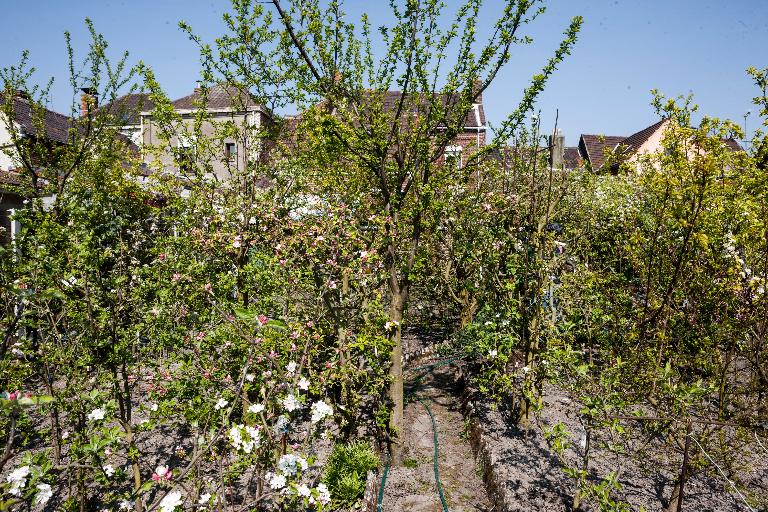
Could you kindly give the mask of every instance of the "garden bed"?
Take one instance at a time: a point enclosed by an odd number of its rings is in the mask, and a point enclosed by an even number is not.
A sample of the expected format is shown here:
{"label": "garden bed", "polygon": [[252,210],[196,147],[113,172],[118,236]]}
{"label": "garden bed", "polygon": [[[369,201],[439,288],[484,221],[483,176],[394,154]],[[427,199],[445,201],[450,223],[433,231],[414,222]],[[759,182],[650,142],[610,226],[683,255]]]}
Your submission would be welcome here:
{"label": "garden bed", "polygon": [[[495,407],[476,390],[466,387],[463,412],[470,421],[471,440],[476,456],[483,465],[486,485],[499,511],[542,511],[551,512],[572,510],[575,481],[565,475],[560,459],[548,443],[542,432],[558,423],[563,423],[569,432],[570,447],[564,456],[573,460],[580,456],[580,443],[584,431],[578,418],[579,406],[560,389],[553,386],[545,386],[544,409],[526,433],[512,424],[506,411]],[[601,441],[607,442],[610,436],[609,432],[597,430],[593,444],[588,480],[594,483],[600,482],[612,471],[618,471],[617,481],[620,487],[611,492],[612,500],[625,503],[627,510],[664,510],[667,506],[677,474],[659,468],[679,466],[679,461],[670,459],[668,454],[656,451],[642,463],[635,458],[619,456],[603,447]],[[728,489],[725,480],[713,471],[693,475],[685,486],[683,510],[698,511],[750,511],[740,496]],[[742,465],[752,468],[730,478],[737,478],[757,496],[768,496],[768,461],[755,450],[750,461],[742,461]],[[582,502],[582,510],[596,510],[591,504]]]}

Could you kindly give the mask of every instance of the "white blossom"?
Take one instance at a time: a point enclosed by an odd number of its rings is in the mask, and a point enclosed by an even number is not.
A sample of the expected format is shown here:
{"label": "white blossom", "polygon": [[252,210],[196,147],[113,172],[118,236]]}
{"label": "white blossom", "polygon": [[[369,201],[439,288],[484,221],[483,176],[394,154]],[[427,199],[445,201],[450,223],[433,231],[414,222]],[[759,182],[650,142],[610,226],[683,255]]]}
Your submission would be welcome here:
{"label": "white blossom", "polygon": [[297,488],[297,492],[298,496],[304,497],[308,497],[311,495],[311,491],[309,487],[305,484],[302,484]]}
{"label": "white blossom", "polygon": [[107,477],[112,477],[115,473],[115,469],[111,464],[107,464],[102,467],[102,468]]}
{"label": "white blossom", "polygon": [[327,405],[324,401],[316,401],[311,407],[311,422],[316,423],[333,414],[333,410],[331,406]]}
{"label": "white blossom", "polygon": [[259,403],[260,404],[253,404],[249,406],[248,411],[252,413],[257,414],[261,412],[265,409],[264,405]]}
{"label": "white blossom", "polygon": [[293,374],[296,370],[297,366],[297,363],[294,361],[290,361],[292,362],[289,362],[286,368],[286,369],[289,374]]}
{"label": "white blossom", "polygon": [[307,469],[308,465],[307,460],[294,454],[286,454],[281,456],[278,463],[278,467],[284,475],[292,476],[296,474],[299,467],[303,470]]}
{"label": "white blossom", "polygon": [[50,485],[46,483],[40,483],[36,485],[37,490],[37,494],[35,498],[35,504],[40,505],[45,505],[49,501],[53,494],[52,489]]}
{"label": "white blossom", "polygon": [[306,378],[302,377],[298,382],[298,386],[300,389],[305,391],[308,390],[310,383]]}
{"label": "white blossom", "polygon": [[10,486],[9,493],[14,496],[21,496],[21,490],[26,486],[26,479],[30,472],[30,467],[26,465],[18,468],[9,474],[6,479]]}
{"label": "white blossom", "polygon": [[207,504],[210,500],[212,496],[210,493],[205,493],[200,496],[198,503],[199,505],[203,505]]}
{"label": "white blossom", "polygon": [[331,496],[328,488],[325,483],[321,483],[317,485],[316,489],[320,503],[324,505],[328,504],[331,500]]}
{"label": "white blossom", "polygon": [[172,512],[179,506],[183,504],[181,497],[181,493],[178,491],[174,491],[169,493],[163,498],[159,504],[162,512]]}
{"label": "white blossom", "polygon": [[271,489],[276,490],[282,489],[286,484],[287,481],[284,475],[268,473],[267,477],[269,480],[269,484]]}
{"label": "white blossom", "polygon": [[301,407],[301,404],[293,394],[288,394],[283,401],[283,405],[288,412],[291,412]]}
{"label": "white blossom", "polygon": [[102,420],[105,416],[105,410],[102,408],[97,408],[93,410],[87,415],[87,419],[90,421]]}
{"label": "white blossom", "polygon": [[216,402],[215,406],[214,406],[216,410],[218,410],[222,409],[228,405],[228,401],[222,397]]}

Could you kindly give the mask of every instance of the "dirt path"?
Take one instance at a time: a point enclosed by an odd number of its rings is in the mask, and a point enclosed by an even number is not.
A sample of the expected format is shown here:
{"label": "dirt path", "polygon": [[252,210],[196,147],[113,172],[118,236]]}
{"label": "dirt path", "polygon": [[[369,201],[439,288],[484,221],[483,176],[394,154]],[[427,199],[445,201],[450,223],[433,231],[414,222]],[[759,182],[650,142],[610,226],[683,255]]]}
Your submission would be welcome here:
{"label": "dirt path", "polygon": [[[419,385],[409,388],[411,394],[405,409],[404,454],[404,465],[391,468],[387,479],[383,503],[383,511],[443,512],[436,484],[433,463],[434,451],[432,421],[427,411],[417,397],[421,397],[431,410],[435,418],[438,435],[438,454],[439,474],[448,507],[451,512],[474,511],[490,512],[493,508],[490,503],[482,479],[480,469],[476,466],[471,447],[466,437],[465,424],[459,409],[459,401],[455,387],[457,374],[451,366],[441,366],[422,378]],[[409,372],[409,376],[413,377],[415,372]]]}

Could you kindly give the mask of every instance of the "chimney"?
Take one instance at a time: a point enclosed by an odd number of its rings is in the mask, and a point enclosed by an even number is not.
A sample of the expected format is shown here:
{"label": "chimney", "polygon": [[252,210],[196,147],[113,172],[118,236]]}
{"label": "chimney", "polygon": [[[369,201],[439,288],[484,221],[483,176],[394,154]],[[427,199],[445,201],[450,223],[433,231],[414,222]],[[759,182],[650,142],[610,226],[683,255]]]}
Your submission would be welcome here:
{"label": "chimney", "polygon": [[553,135],[549,137],[550,161],[550,166],[554,168],[562,168],[564,164],[564,153],[565,145],[564,136],[560,129],[557,129]]}
{"label": "chimney", "polygon": [[80,117],[86,117],[94,113],[98,107],[98,94],[94,88],[90,88],[86,87],[81,89],[82,92],[81,97],[81,108]]}

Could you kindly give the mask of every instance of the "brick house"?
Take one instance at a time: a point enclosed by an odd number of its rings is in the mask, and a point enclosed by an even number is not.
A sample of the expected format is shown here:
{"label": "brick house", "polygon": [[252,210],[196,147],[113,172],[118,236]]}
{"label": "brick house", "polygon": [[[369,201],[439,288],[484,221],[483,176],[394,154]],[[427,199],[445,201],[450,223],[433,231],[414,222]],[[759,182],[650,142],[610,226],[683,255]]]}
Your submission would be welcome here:
{"label": "brick house", "polygon": [[[446,146],[442,158],[437,162],[441,164],[450,159],[461,167],[467,163],[468,155],[486,144],[486,135],[487,125],[482,96],[480,94],[466,116],[463,125],[463,131],[456,136],[452,143]],[[385,111],[394,111],[403,94],[398,91],[389,91],[385,93],[383,105]],[[441,95],[440,100],[445,104],[452,100],[446,95]]]}

